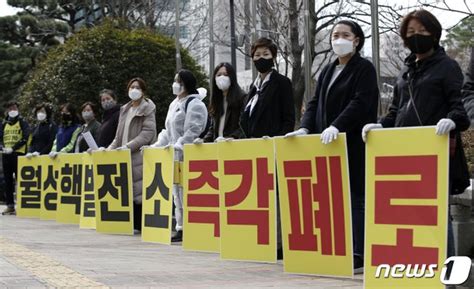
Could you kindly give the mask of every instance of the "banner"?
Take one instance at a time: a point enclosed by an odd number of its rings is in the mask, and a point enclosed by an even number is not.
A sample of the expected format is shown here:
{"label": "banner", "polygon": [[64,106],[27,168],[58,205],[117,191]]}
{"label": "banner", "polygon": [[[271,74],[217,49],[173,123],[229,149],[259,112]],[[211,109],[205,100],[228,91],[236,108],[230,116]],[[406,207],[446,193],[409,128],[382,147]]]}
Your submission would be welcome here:
{"label": "banner", "polygon": [[219,188],[223,195],[220,200],[221,240],[221,259],[244,260],[271,262],[276,262],[276,196],[274,144],[273,140],[265,139],[225,142],[218,143]]}
{"label": "banner", "polygon": [[81,196],[83,188],[82,185],[83,181],[82,179],[83,175],[82,154],[71,153],[69,154],[60,154],[56,157],[59,162],[59,167],[58,192],[58,204],[56,216],[56,221],[61,223],[72,224],[79,224],[81,207]]}
{"label": "banner", "polygon": [[143,241],[160,243],[165,244],[171,244],[171,230],[172,218],[173,198],[172,194],[174,165],[174,149],[150,148],[143,149],[143,167],[142,224],[141,236]]}
{"label": "banner", "polygon": [[83,167],[83,179],[82,177],[83,185],[83,190],[81,202],[80,228],[89,229],[96,229],[95,208],[95,201],[96,191],[94,190],[93,175],[93,166],[92,155],[88,153],[82,153]]}
{"label": "banner", "polygon": [[185,145],[184,150],[183,172],[184,178],[184,227],[185,237],[183,240],[183,249],[195,251],[216,252],[220,251],[219,195],[218,162],[217,154],[218,144]]}
{"label": "banner", "polygon": [[437,136],[433,127],[373,130],[368,135],[366,162],[366,228],[364,278],[365,288],[431,288],[444,288],[440,281],[440,272],[446,257],[447,245],[448,195],[448,136]]}
{"label": "banner", "polygon": [[115,150],[111,151],[99,151],[91,153],[94,166],[93,171],[94,189],[97,193],[97,198],[95,199],[96,217],[96,231],[101,233],[122,234],[133,235],[134,231],[133,226],[133,195],[132,180],[131,159],[130,150]]}
{"label": "banner", "polygon": [[277,163],[279,195],[284,255],[283,263],[285,272],[331,276],[353,277],[353,264],[350,195],[350,191],[345,133],[341,133],[335,141],[328,145],[322,144],[319,135],[275,139],[275,147]]}
{"label": "banner", "polygon": [[56,220],[57,205],[58,199],[58,183],[59,179],[60,163],[57,157],[54,161],[47,155],[44,155],[36,157],[42,165],[42,171],[41,178],[42,188],[41,199],[40,220]]}
{"label": "banner", "polygon": [[39,218],[41,209],[41,197],[42,185],[41,181],[42,171],[42,164],[39,157],[33,157],[29,159],[21,155],[18,159],[18,171],[16,172],[17,180],[17,206],[16,210],[19,217],[26,217]]}

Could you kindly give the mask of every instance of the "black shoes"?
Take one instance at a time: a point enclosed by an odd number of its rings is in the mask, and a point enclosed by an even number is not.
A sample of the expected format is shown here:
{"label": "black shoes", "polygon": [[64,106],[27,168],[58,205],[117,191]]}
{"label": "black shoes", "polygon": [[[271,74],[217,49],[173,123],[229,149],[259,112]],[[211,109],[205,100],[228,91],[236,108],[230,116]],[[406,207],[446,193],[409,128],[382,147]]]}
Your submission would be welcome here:
{"label": "black shoes", "polygon": [[179,231],[177,231],[175,235],[171,237],[171,242],[182,242],[183,236],[183,231],[181,230]]}
{"label": "black shoes", "polygon": [[362,274],[364,271],[364,261],[362,257],[357,255],[354,255],[353,258],[354,274]]}

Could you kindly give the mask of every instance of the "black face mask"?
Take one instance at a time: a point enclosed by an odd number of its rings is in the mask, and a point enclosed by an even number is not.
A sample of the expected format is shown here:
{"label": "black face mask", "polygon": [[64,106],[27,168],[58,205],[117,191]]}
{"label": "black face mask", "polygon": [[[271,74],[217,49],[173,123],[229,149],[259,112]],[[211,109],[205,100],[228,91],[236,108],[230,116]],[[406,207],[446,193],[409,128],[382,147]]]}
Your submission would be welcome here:
{"label": "black face mask", "polygon": [[62,121],[65,124],[71,121],[72,121],[72,115],[64,113],[61,113]]}
{"label": "black face mask", "polygon": [[433,45],[435,45],[433,36],[429,35],[414,34],[407,39],[408,48],[410,49],[412,53],[419,54],[423,54],[427,52],[435,46]]}
{"label": "black face mask", "polygon": [[265,73],[269,71],[270,71],[273,66],[273,59],[271,59],[259,58],[259,59],[254,61],[254,64],[258,72],[259,71],[261,73]]}

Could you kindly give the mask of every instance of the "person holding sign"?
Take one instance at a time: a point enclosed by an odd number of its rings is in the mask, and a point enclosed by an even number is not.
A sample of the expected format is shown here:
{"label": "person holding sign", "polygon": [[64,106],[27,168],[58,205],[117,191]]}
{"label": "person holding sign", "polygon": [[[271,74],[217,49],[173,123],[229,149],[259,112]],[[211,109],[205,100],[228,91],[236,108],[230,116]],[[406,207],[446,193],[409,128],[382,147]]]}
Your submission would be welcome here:
{"label": "person holding sign", "polygon": [[238,139],[242,137],[243,133],[239,121],[244,99],[244,94],[237,81],[237,77],[234,67],[229,63],[225,62],[219,64],[214,70],[212,82],[213,89],[208,110],[211,117],[211,123],[208,131],[204,138],[204,139],[199,138],[194,141],[194,143],[210,142],[227,139]]}
{"label": "person holding sign", "polygon": [[[410,49],[411,53],[405,60],[405,64],[398,77],[394,90],[394,97],[388,113],[379,123],[371,123],[364,126],[362,130],[362,139],[366,141],[370,131],[374,129],[397,127],[428,126],[436,126],[436,134],[441,135],[450,134],[450,166],[449,171],[450,183],[449,194],[461,194],[469,184],[469,175],[460,134],[469,127],[470,123],[462,103],[461,91],[463,80],[462,72],[457,62],[449,57],[439,43],[442,31],[441,25],[434,15],[425,10],[421,9],[412,12],[405,16],[400,26],[400,34],[405,46]],[[448,255],[454,255],[454,240],[451,223],[448,221]]]}
{"label": "person holding sign", "polygon": [[89,132],[92,136],[94,140],[97,140],[100,133],[100,129],[101,123],[96,120],[96,115],[97,117],[98,111],[96,105],[91,102],[85,102],[81,108],[81,117],[85,123],[81,127],[81,134],[79,134],[75,147],[74,152],[78,153],[83,152],[88,150],[89,146],[84,138],[82,134]]}
{"label": "person holding sign", "polygon": [[29,158],[29,157],[47,154],[51,151],[52,146],[55,139],[58,127],[52,118],[52,110],[49,104],[40,104],[35,107],[33,112],[37,119],[38,123],[36,127],[32,130],[31,139],[28,150],[30,152],[25,156]]}
{"label": "person holding sign", "polygon": [[118,124],[119,117],[120,111],[120,106],[117,102],[117,98],[113,90],[105,89],[100,92],[100,98],[102,109],[104,110],[102,118],[102,123],[100,127],[100,133],[96,144],[100,147],[108,147],[112,142],[115,136]]}
{"label": "person holding sign", "polygon": [[[172,88],[173,94],[177,96],[170,105],[165,122],[165,128],[159,133],[157,142],[152,147],[168,147],[172,146],[175,150],[175,161],[183,161],[183,144],[191,143],[205,131],[208,118],[208,114],[206,106],[201,100],[202,96],[200,96],[196,88],[197,80],[191,71],[183,69],[176,74]],[[183,235],[183,185],[173,184],[173,197],[175,206],[176,228],[177,233],[172,239],[173,243],[182,241]]]}
{"label": "person holding sign", "polygon": [[132,164],[133,193],[134,203],[134,228],[141,231],[142,197],[142,187],[143,171],[142,173],[143,160],[139,149],[143,146],[149,145],[156,139],[156,120],[155,115],[156,107],[152,100],[146,96],[146,84],[142,78],[134,78],[127,84],[128,95],[131,100],[120,108],[120,112],[118,125],[114,140],[108,147],[109,150],[115,149],[120,150],[129,148],[131,152]]}
{"label": "person holding sign", "polygon": [[67,103],[61,106],[61,123],[59,127],[58,131],[49,156],[54,159],[60,153],[69,153],[74,152],[74,147],[78,136],[81,130],[75,107],[71,103]]}
{"label": "person holding sign", "polygon": [[323,144],[328,144],[335,140],[340,132],[345,132],[347,139],[352,210],[352,220],[354,251],[354,267],[356,274],[363,270],[365,194],[364,181],[365,147],[359,135],[360,131],[365,124],[373,122],[377,119],[377,111],[379,94],[375,68],[370,61],[361,57],[360,52],[364,44],[365,36],[359,24],[350,20],[341,20],[332,29],[330,41],[334,52],[337,56],[336,60],[324,67],[318,79],[318,84],[314,97],[307,105],[302,121],[301,128],[285,136],[288,137],[312,133],[321,134],[321,140]]}

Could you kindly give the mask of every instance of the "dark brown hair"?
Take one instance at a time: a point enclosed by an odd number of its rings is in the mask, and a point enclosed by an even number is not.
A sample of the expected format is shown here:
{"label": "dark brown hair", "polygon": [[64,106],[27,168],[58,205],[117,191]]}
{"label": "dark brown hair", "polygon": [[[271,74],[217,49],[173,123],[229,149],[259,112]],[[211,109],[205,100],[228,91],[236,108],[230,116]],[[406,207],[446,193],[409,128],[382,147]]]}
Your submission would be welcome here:
{"label": "dark brown hair", "polygon": [[251,47],[251,57],[253,57],[255,53],[256,50],[261,47],[265,47],[269,49],[272,54],[272,58],[276,58],[277,54],[277,47],[275,43],[273,43],[273,41],[267,38],[263,37],[261,37],[254,42]]}
{"label": "dark brown hair", "polygon": [[441,37],[442,31],[442,27],[440,23],[434,15],[426,10],[422,9],[418,9],[420,10],[415,10],[406,15],[403,19],[401,25],[400,30],[400,34],[406,47],[408,46],[407,37],[408,25],[410,21],[414,19],[420,22],[426,29],[435,39],[435,48],[439,47],[439,42]]}
{"label": "dark brown hair", "polygon": [[37,105],[36,106],[33,111],[34,115],[36,116],[36,115],[40,109],[44,108],[46,112],[47,117],[46,118],[48,121],[52,116],[52,108],[50,104],[46,103],[42,103]]}
{"label": "dark brown hair", "polygon": [[[101,96],[104,94],[110,95],[114,100],[118,100],[117,99],[116,95],[114,91],[110,89],[105,89],[101,90],[101,91],[99,95],[99,99],[101,99]],[[131,85],[130,83],[129,86]]]}
{"label": "dark brown hair", "polygon": [[146,95],[146,84],[144,80],[138,77],[134,77],[136,78],[132,78],[128,83],[127,88],[127,92],[128,92],[132,83],[136,81],[139,85],[143,93],[143,95]]}
{"label": "dark brown hair", "polygon": [[[97,116],[98,114],[98,107],[93,103],[89,101],[88,101],[83,104],[82,103],[81,109],[81,113],[83,113],[82,112],[86,106],[90,106],[94,114],[94,116]],[[82,118],[82,114],[81,114],[81,118]]]}
{"label": "dark brown hair", "polygon": [[215,78],[217,73],[221,67],[225,67],[230,80],[231,84],[228,90],[227,100],[229,107],[238,107],[240,102],[242,101],[243,93],[237,81],[237,77],[236,72],[233,66],[230,63],[224,62],[216,66],[212,75],[212,84],[213,90],[208,108],[209,114],[214,117],[218,117],[222,116],[224,109],[223,93],[217,86]]}

